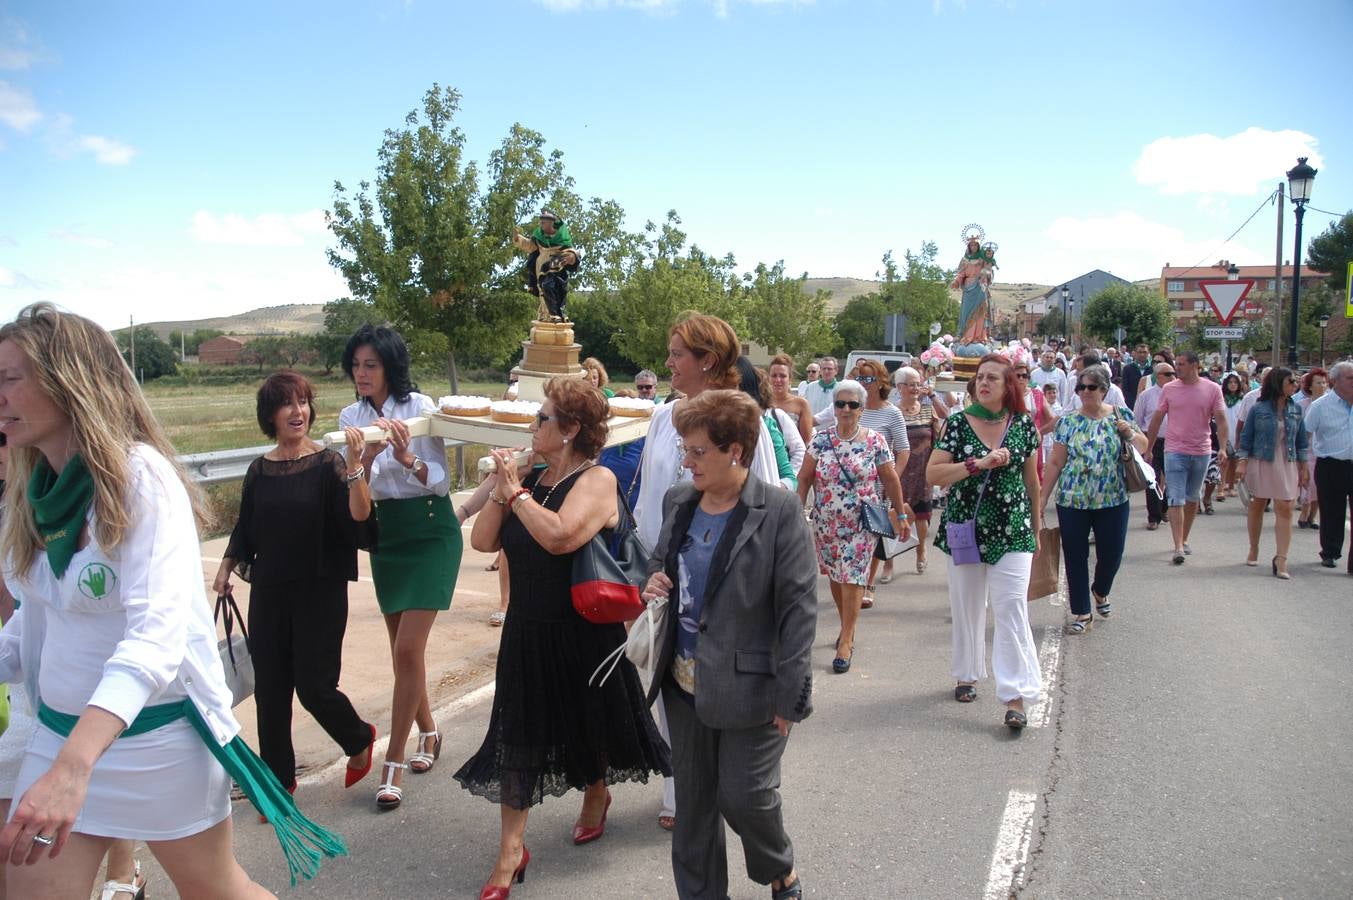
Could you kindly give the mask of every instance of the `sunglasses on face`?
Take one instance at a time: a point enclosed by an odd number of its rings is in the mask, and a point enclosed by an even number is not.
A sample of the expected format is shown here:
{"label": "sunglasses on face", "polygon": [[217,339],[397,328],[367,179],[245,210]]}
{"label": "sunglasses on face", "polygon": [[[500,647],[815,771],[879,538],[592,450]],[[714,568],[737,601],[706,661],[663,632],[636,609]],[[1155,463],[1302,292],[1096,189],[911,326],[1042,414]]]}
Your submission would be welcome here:
{"label": "sunglasses on face", "polygon": [[866,384],[866,385],[875,383],[877,380],[876,376],[862,376],[857,379],[861,384]]}
{"label": "sunglasses on face", "polygon": [[538,412],[536,415],[537,426],[541,427],[548,422],[552,420],[555,417],[547,415],[542,412]]}
{"label": "sunglasses on face", "polygon": [[636,385],[636,390],[641,392],[646,391],[651,391],[656,390],[656,384],[652,385]]}
{"label": "sunglasses on face", "polygon": [[1176,378],[1176,373],[1172,371],[1168,371],[1166,372],[1158,373],[1163,377],[1169,379]]}
{"label": "sunglasses on face", "polygon": [[1096,391],[1101,389],[1099,385],[1095,384],[1082,383],[1078,383],[1074,389],[1076,393],[1081,393],[1085,391]]}
{"label": "sunglasses on face", "polygon": [[1020,380],[1029,380],[1030,376],[1028,372],[1016,372],[1015,377]]}
{"label": "sunglasses on face", "polygon": [[833,402],[836,409],[844,409],[857,410],[861,407],[861,403],[857,401],[837,400]]}

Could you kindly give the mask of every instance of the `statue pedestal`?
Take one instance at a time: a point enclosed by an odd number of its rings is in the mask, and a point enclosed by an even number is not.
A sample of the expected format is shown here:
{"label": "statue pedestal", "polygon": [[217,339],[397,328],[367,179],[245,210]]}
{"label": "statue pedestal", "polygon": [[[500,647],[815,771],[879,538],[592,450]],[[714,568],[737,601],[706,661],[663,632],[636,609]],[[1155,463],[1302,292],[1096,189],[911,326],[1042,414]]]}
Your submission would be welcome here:
{"label": "statue pedestal", "polygon": [[955,356],[952,361],[953,371],[948,373],[943,373],[936,379],[935,390],[947,393],[967,393],[969,380],[975,376],[980,364],[980,357],[965,357]]}
{"label": "statue pedestal", "polygon": [[572,322],[553,323],[533,320],[529,340],[522,342],[524,350],[522,362],[511,371],[518,377],[518,400],[541,402],[545,399],[544,386],[549,379],[558,376],[585,376],[579,359],[582,347],[574,339]]}

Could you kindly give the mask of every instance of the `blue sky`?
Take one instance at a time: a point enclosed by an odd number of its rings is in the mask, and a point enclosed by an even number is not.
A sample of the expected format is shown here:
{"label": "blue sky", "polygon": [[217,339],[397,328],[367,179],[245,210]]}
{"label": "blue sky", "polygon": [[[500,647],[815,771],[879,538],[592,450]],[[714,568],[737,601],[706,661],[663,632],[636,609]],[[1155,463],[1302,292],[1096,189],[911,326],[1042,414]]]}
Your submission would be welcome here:
{"label": "blue sky", "polygon": [[[1353,129],[1346,62],[1353,37],[1353,5],[1347,1],[1198,3],[947,0],[500,0],[477,2],[102,3],[0,2],[0,316],[46,298],[109,325],[226,314],[288,302],[322,302],[347,293],[323,255],[330,242],[322,222],[336,178],[351,187],[372,175],[383,131],[398,126],[434,82],[459,88],[470,156],[482,161],[516,121],[538,130],[562,153],[582,195],[615,198],[636,228],[675,207],[692,239],[710,253],[733,252],[742,268],[783,259],[789,272],[872,278],[883,254],[936,240],[946,266],[961,255],[960,230],[975,221],[1000,245],[998,280],[1054,284],[1096,267],[1133,280],[1158,275],[1160,267],[1228,258],[1247,265],[1274,261],[1276,211],[1266,206],[1229,246],[1223,242],[1266,198],[1301,154],[1319,168],[1312,206],[1340,212],[1353,207]],[[1326,227],[1330,216],[1308,212],[1307,238]],[[1283,256],[1290,259],[1293,219],[1288,207]]]}

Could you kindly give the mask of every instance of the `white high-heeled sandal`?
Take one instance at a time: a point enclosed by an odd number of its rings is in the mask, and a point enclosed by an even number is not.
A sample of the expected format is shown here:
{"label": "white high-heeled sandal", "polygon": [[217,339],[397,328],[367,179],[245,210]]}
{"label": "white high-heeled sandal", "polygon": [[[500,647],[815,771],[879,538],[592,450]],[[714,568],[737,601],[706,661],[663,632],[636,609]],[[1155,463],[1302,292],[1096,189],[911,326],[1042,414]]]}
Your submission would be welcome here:
{"label": "white high-heeled sandal", "polygon": [[383,781],[376,793],[376,803],[378,808],[382,810],[388,810],[396,808],[401,804],[403,792],[401,787],[393,783],[393,772],[409,768],[406,763],[386,761],[383,765]]}
{"label": "white high-heeled sandal", "polygon": [[111,880],[105,881],[101,889],[100,900],[118,900],[117,894],[124,893],[132,897],[132,900],[145,900],[146,880],[142,875],[140,861],[135,861],[132,881],[128,883]]}
{"label": "white high-heeled sandal", "polygon": [[[410,755],[408,762],[408,769],[415,774],[424,774],[432,770],[435,763],[439,758],[442,745],[442,738],[439,732],[435,730],[431,732],[419,732],[418,743],[418,751]],[[434,739],[433,751],[429,753],[425,750],[426,742],[429,738]]]}

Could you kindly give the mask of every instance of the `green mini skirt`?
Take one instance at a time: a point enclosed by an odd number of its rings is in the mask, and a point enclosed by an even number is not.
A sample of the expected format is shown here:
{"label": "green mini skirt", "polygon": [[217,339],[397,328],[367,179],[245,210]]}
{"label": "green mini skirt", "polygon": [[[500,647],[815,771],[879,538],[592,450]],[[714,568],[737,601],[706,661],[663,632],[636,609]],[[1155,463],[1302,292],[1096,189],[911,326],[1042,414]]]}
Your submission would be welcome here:
{"label": "green mini skirt", "polygon": [[387,615],[415,609],[430,610],[446,610],[450,607],[463,552],[461,527],[447,496],[423,496],[409,499],[379,500],[374,503],[378,529],[377,549],[369,555],[380,610]]}

